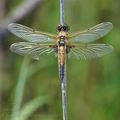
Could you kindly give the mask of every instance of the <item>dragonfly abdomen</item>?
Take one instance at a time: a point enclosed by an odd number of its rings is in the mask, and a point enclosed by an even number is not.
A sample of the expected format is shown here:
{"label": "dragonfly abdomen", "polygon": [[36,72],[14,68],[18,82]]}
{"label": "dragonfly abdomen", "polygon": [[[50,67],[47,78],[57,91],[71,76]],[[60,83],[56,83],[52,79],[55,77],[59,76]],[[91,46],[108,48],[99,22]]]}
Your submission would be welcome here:
{"label": "dragonfly abdomen", "polygon": [[58,46],[58,58],[59,70],[59,74],[61,79],[65,78],[64,77],[64,71],[65,73],[64,67],[66,63],[66,46]]}
{"label": "dragonfly abdomen", "polygon": [[59,70],[60,68],[59,73],[61,80],[63,80],[65,75],[65,65],[61,65],[60,63]]}

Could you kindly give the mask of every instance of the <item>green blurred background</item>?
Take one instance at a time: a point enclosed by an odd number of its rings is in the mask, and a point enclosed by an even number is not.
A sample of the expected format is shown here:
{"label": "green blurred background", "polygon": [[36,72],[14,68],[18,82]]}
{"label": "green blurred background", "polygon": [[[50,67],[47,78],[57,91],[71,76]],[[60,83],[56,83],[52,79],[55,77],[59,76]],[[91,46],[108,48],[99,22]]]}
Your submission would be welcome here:
{"label": "green blurred background", "polygon": [[[96,60],[82,61],[69,59],[67,64],[68,78],[68,114],[69,120],[120,120],[120,0],[65,0],[65,15],[66,23],[70,26],[71,30],[70,32],[73,32],[86,29],[95,25],[101,22],[108,21],[113,22],[114,28],[108,35],[98,41],[100,41],[113,45],[115,49],[114,52],[102,58]],[[4,35],[0,34],[0,120],[42,120],[62,120],[62,114],[61,97],[60,84],[59,80],[58,73],[57,57],[54,57],[54,55],[42,56],[39,61],[29,60],[10,52],[9,47],[14,42],[20,41],[20,39],[11,34],[7,32]],[[28,14],[21,19],[15,22],[43,31],[52,33],[56,33],[56,28],[59,23],[59,0],[42,0],[38,6]],[[24,0],[0,0],[0,20],[2,21],[21,4]],[[17,116],[17,118],[13,117]]]}

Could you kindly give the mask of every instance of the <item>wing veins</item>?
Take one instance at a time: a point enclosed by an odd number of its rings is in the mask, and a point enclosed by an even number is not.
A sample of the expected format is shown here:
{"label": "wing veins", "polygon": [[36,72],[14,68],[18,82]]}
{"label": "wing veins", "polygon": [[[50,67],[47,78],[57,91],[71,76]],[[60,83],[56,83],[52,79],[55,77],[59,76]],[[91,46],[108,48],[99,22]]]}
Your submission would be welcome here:
{"label": "wing veins", "polygon": [[108,22],[104,22],[104,23],[99,24],[95,26],[83,31],[84,32],[79,32],[71,34],[69,37],[71,41],[71,42],[75,42],[88,43],[96,40],[104,36],[111,30],[113,26],[112,23]]}
{"label": "wing veins", "polygon": [[87,44],[84,44],[80,45],[72,45],[75,47],[71,48],[72,53],[71,54],[73,53],[75,56],[80,57],[82,58],[80,59],[87,59],[88,58],[89,59],[101,57],[113,51],[113,47],[111,45],[103,44],[89,44],[85,45]]}
{"label": "wing veins", "polygon": [[54,44],[56,37],[57,36],[47,33],[40,32],[38,31],[34,31],[34,30],[30,28],[19,24],[13,23],[12,23],[8,25],[8,30],[12,33],[18,37],[23,39],[27,41],[34,42],[38,42],[36,43],[43,42],[48,42],[52,43],[53,42]]}

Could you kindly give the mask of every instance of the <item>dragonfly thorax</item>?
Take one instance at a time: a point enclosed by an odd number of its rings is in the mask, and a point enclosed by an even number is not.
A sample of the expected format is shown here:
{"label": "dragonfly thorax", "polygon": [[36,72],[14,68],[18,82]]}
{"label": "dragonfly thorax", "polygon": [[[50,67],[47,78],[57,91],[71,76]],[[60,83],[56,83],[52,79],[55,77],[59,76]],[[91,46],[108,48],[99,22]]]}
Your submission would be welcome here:
{"label": "dragonfly thorax", "polygon": [[59,46],[65,46],[66,42],[63,40],[61,40],[58,42]]}
{"label": "dragonfly thorax", "polygon": [[61,40],[57,43],[59,43],[59,46],[65,46],[65,41],[63,40]]}
{"label": "dragonfly thorax", "polygon": [[66,37],[61,35],[60,37],[59,35],[58,45],[61,46],[65,46],[67,41]]}

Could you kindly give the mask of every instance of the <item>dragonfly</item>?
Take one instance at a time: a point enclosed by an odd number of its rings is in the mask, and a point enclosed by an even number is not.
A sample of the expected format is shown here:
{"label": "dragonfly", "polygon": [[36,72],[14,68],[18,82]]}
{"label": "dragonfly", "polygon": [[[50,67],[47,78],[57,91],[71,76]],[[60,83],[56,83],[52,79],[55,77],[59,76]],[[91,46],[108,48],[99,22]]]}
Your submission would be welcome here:
{"label": "dragonfly", "polygon": [[[28,27],[24,26],[20,24],[14,23],[9,24],[8,29],[9,31],[18,37],[25,40],[27,42],[17,42],[11,45],[10,48],[11,51],[17,53],[17,54],[25,56],[25,55],[29,56],[34,59],[39,60],[40,56],[47,53],[48,54],[53,52],[57,53],[58,57],[58,64],[62,65],[63,67],[67,58],[88,59],[97,58],[101,57],[113,51],[113,47],[112,46],[107,44],[103,44],[99,43],[100,44],[90,43],[104,36],[113,28],[113,24],[110,22],[104,22],[81,32],[69,33],[69,26],[65,25],[60,25],[57,27],[57,31],[58,31],[57,35],[52,34],[38,31],[32,29]],[[60,75],[62,77],[64,77],[64,73],[62,76]]]}
{"label": "dragonfly", "polygon": [[52,34],[38,31],[32,29],[23,25],[15,23],[12,23],[8,25],[8,30],[15,35],[20,38],[25,40],[27,42],[17,42],[11,45],[10,48],[11,51],[17,53],[17,54],[25,56],[25,55],[29,56],[34,59],[39,60],[40,56],[43,54],[50,53],[54,52],[58,54],[59,64],[64,65],[65,62],[68,55],[68,58],[87,59],[98,58],[103,56],[113,51],[113,47],[111,45],[105,44],[100,44],[90,43],[106,35],[113,27],[112,23],[110,22],[104,22],[81,32],[69,33],[68,34],[69,28],[67,25],[60,25],[57,27],[57,31],[58,31],[57,35]]}
{"label": "dragonfly", "polygon": [[[42,54],[43,55],[44,54],[57,53],[58,58],[59,72],[59,76],[62,82],[64,80],[65,76],[65,69],[67,58],[75,58],[83,60],[89,59],[93,59],[101,57],[113,51],[113,47],[111,45],[100,43],[92,43],[95,41],[106,35],[113,27],[113,24],[110,22],[104,22],[88,29],[83,31],[73,33],[69,33],[70,28],[66,25],[59,25],[57,28],[57,35],[38,31],[37,31],[25,26],[21,25],[22,24],[13,23],[9,24],[8,29],[9,31],[18,37],[25,40],[25,42],[18,42],[14,43],[10,46],[10,50],[20,55],[26,56],[26,55],[36,60],[39,60]],[[63,89],[63,104],[66,105],[65,103],[66,101],[65,96],[66,98],[65,88],[66,90],[65,85],[66,83],[63,82],[62,91]],[[66,108],[63,106],[64,115],[66,115],[65,111]]]}

